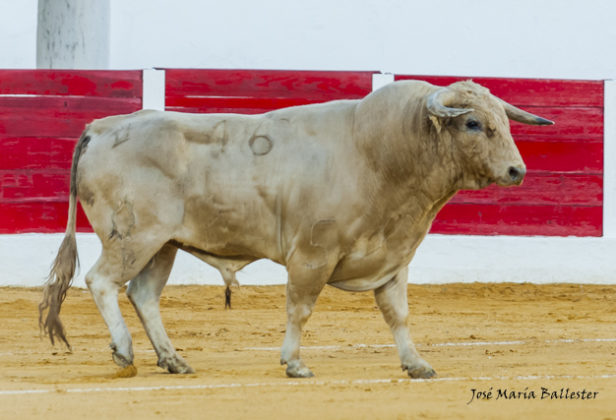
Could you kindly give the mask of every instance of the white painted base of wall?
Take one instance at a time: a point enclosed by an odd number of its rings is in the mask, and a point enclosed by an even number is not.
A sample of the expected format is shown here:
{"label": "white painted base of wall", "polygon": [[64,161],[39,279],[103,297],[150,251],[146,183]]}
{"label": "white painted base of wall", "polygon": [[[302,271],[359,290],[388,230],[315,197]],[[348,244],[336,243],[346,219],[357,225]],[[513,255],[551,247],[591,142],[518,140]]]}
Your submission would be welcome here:
{"label": "white painted base of wall", "polygon": [[[529,282],[538,284],[559,282],[593,284],[616,284],[616,239],[597,238],[503,237],[429,235],[421,245],[410,267],[410,283],[490,282]],[[1,286],[41,286],[45,281],[48,272],[64,234],[19,234],[15,235],[0,235],[0,260],[2,264]],[[205,284],[223,285],[222,279],[216,270],[188,254],[179,252],[168,284]],[[237,276],[241,285],[262,285],[285,284],[287,276],[284,267],[266,260],[260,260],[244,268]],[[85,288],[84,276],[100,254],[100,244],[95,234],[77,234],[81,267],[73,285]]]}

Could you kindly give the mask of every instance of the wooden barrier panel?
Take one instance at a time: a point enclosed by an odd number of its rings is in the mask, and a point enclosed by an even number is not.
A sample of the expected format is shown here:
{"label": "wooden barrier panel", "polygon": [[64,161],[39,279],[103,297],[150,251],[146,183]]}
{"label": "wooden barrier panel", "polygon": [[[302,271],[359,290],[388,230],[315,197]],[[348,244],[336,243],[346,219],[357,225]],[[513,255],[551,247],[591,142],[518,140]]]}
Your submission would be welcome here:
{"label": "wooden barrier panel", "polygon": [[[0,70],[0,233],[43,232],[64,232],[67,219],[70,170],[73,148],[86,124],[94,119],[116,114],[130,113],[142,108],[142,71],[12,70]],[[79,208],[77,227],[79,231],[90,231],[89,223]]]}
{"label": "wooden barrier panel", "polygon": [[[602,236],[603,176],[603,119],[604,87],[602,81],[551,80],[474,78],[474,81],[490,89],[492,93],[510,103],[554,121],[556,125],[539,127],[511,122],[512,134],[526,163],[528,172],[523,186],[514,188],[491,187],[481,191],[464,191],[457,194],[439,214],[432,227],[432,233],[453,233],[498,235]],[[456,81],[468,79],[463,77],[441,77],[397,75],[396,80],[424,80],[437,85],[448,85]]]}
{"label": "wooden barrier panel", "polygon": [[372,91],[372,72],[316,71],[252,70],[213,70],[191,69],[166,69],[166,110],[193,112],[224,113],[228,112],[248,114],[261,113],[284,107],[342,99],[353,99],[362,98]]}

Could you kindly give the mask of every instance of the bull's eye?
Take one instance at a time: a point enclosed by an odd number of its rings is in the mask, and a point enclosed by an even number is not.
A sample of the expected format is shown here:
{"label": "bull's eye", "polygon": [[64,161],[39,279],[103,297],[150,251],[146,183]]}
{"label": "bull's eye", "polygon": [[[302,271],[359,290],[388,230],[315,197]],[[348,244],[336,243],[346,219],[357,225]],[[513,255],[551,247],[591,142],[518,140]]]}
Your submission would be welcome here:
{"label": "bull's eye", "polygon": [[474,119],[469,119],[466,123],[466,125],[467,129],[477,131],[481,130],[481,123],[478,121]]}

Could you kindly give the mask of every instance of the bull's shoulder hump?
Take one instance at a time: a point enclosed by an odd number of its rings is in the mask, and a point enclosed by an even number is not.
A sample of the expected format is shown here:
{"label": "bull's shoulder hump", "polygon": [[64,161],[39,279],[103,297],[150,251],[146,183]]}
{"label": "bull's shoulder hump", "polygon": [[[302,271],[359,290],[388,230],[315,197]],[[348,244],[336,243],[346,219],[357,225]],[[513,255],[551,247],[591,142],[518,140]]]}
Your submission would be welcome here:
{"label": "bull's shoulder hump", "polygon": [[360,100],[356,99],[342,99],[340,100],[336,100],[325,102],[303,105],[294,106],[271,111],[265,114],[261,114],[266,118],[281,117],[309,115],[322,113],[337,112],[343,112],[352,110]]}
{"label": "bull's shoulder hump", "polygon": [[131,124],[150,119],[160,118],[166,113],[162,111],[148,110],[141,110],[130,114],[116,115],[95,120],[91,123],[88,126],[90,133],[99,134],[111,130],[115,130],[125,124]]}

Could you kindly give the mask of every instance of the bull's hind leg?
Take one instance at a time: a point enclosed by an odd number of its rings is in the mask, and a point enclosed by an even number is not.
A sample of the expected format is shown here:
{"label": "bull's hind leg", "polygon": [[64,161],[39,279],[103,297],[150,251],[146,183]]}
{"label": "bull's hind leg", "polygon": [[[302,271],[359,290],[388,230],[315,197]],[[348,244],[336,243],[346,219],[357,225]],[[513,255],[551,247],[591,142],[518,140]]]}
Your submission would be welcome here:
{"label": "bull's hind leg", "polygon": [[[103,252],[95,264],[86,275],[86,283],[101,314],[110,332],[112,341],[110,345],[114,362],[122,368],[132,367],[133,359],[132,340],[121,313],[118,301],[118,292],[120,287],[133,277],[137,275],[155,253],[156,249],[149,252],[147,244],[138,243],[139,246],[129,247],[116,242],[103,247]],[[137,245],[136,241],[133,245]]]}
{"label": "bull's hind leg", "polygon": [[159,307],[160,295],[167,281],[175,259],[177,248],[168,244],[158,252],[135,278],[131,280],[126,293],[133,305],[158,356],[158,366],[172,373],[193,373],[194,371],[176,352],[166,332],[161,319]]}
{"label": "bull's hind leg", "polygon": [[407,371],[409,376],[413,378],[429,378],[437,375],[430,365],[420,357],[411,339],[407,324],[408,312],[407,286],[408,276],[408,269],[404,268],[394,278],[384,285],[375,290],[375,296],[377,304],[392,332],[397,346],[401,363],[402,369]]}

